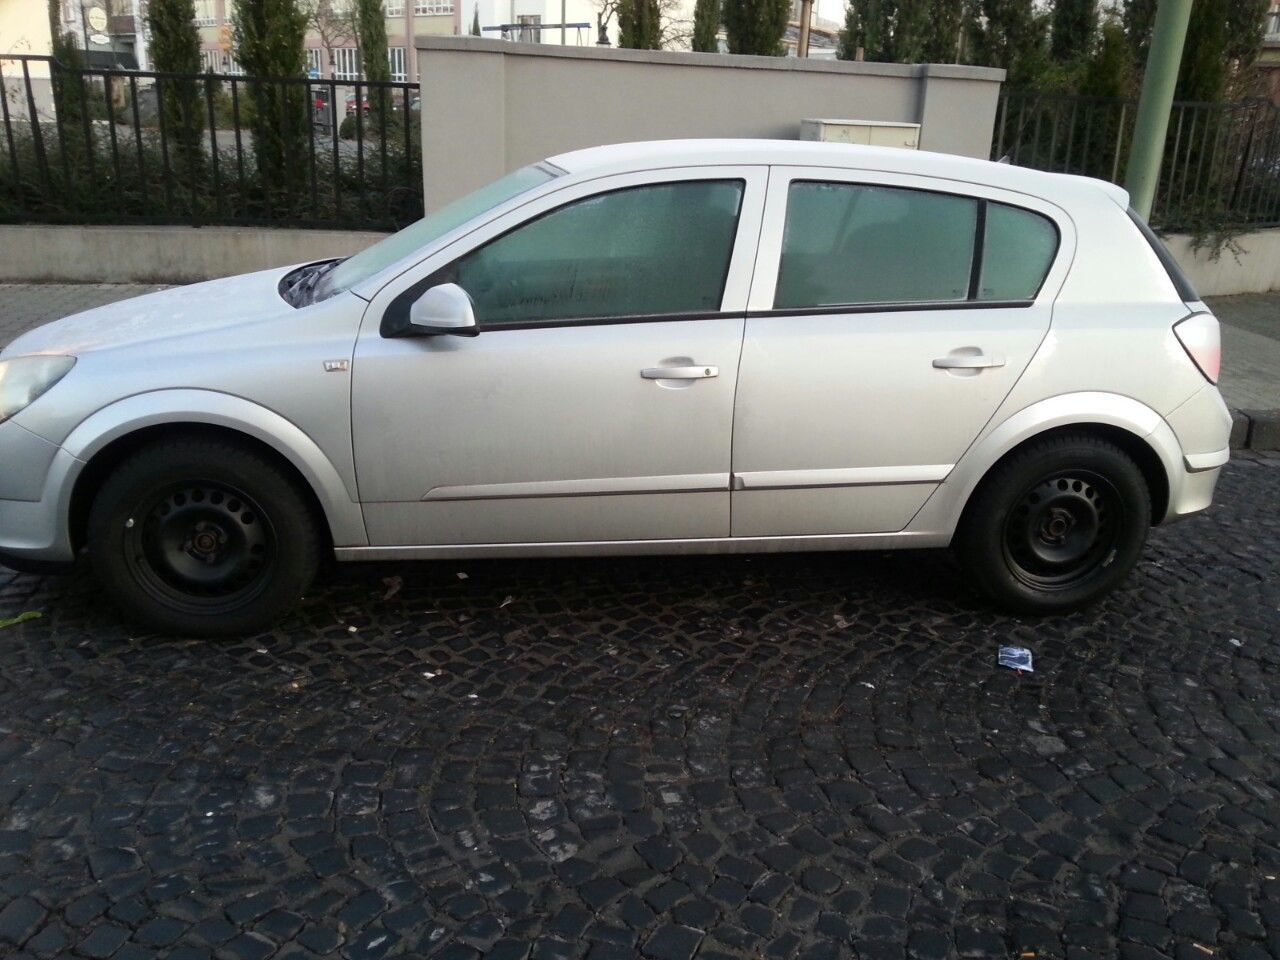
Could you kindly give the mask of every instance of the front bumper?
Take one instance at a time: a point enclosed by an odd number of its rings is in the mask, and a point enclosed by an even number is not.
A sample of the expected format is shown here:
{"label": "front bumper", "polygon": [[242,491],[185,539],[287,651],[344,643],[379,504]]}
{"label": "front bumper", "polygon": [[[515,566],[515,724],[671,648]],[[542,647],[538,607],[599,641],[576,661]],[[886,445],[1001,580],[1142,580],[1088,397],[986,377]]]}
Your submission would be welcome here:
{"label": "front bumper", "polygon": [[69,529],[70,500],[75,478],[84,464],[65,450],[58,448],[50,463],[37,500],[0,499],[0,556],[11,558],[17,566],[29,563],[65,563],[73,561],[75,556]]}

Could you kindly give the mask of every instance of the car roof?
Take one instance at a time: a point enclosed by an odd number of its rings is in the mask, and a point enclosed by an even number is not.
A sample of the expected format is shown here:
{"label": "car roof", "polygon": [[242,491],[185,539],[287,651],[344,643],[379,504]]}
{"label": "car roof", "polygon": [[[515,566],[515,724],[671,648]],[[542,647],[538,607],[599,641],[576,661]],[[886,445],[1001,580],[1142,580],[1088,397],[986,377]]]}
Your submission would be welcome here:
{"label": "car roof", "polygon": [[941,178],[1013,190],[1049,200],[1099,200],[1102,194],[1122,207],[1128,207],[1128,194],[1122,188],[1105,181],[1071,175],[1051,173],[1013,165],[948,154],[898,148],[810,141],[758,139],[687,139],[614,144],[572,151],[549,158],[550,162],[572,174],[606,174],[648,169],[658,166],[744,165],[752,164],[816,166],[884,171]]}

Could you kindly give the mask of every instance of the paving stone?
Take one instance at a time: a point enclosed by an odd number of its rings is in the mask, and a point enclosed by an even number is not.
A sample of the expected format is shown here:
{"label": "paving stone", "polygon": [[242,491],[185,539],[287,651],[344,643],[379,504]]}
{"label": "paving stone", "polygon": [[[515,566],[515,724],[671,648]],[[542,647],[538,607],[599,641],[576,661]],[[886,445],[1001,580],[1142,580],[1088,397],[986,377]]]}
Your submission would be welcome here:
{"label": "paving stone", "polygon": [[100,923],[76,945],[76,952],[95,960],[100,960],[113,956],[127,940],[130,934],[129,930],[119,925],[108,923]]}
{"label": "paving stone", "polygon": [[0,942],[5,942],[19,947],[34,934],[47,915],[45,909],[36,901],[28,897],[19,897],[10,901],[0,912]]}
{"label": "paving stone", "polygon": [[645,956],[660,960],[691,960],[704,935],[698,930],[674,924],[668,924],[657,929],[644,944],[642,950]]}

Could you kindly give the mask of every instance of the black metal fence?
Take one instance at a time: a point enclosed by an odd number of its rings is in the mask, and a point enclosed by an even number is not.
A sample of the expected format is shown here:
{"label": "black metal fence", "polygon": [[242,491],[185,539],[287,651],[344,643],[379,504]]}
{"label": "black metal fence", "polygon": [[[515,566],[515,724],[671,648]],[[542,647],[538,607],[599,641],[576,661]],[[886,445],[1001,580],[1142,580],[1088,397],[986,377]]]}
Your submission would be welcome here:
{"label": "black metal fence", "polygon": [[[1172,107],[1159,184],[1150,220],[1163,229],[1216,229],[1280,225],[1280,109],[1264,99],[1229,103],[1177,102]],[[1000,96],[991,158],[1040,169],[1085,175],[1123,183],[1131,148],[1137,101],[1010,90]]]}
{"label": "black metal fence", "polygon": [[70,223],[243,224],[395,229],[423,216],[422,171],[418,92],[415,84],[206,74],[192,75],[101,69],[69,69],[48,57],[0,54],[0,222]]}

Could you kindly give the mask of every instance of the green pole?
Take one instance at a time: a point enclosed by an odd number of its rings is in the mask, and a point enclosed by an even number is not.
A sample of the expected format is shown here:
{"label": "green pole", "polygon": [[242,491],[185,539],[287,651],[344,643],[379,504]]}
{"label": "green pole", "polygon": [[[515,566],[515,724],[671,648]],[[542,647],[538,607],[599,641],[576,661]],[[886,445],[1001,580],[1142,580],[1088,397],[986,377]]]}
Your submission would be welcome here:
{"label": "green pole", "polygon": [[1133,207],[1144,219],[1149,216],[1157,187],[1172,103],[1193,0],[1158,0],[1158,4],[1139,103],[1125,183]]}

